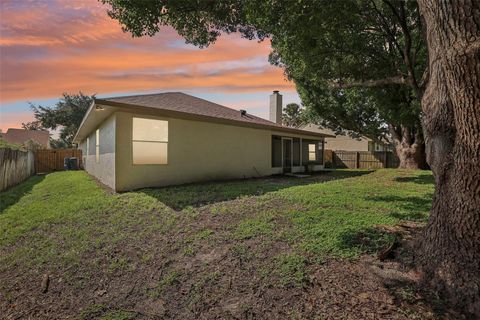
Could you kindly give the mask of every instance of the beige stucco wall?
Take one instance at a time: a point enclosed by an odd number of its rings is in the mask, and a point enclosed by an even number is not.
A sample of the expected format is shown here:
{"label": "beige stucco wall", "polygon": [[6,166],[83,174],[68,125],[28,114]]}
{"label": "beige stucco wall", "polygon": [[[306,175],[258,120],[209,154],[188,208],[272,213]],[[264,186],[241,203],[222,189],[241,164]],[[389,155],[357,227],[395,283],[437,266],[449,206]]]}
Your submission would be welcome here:
{"label": "beige stucco wall", "polygon": [[[146,187],[173,185],[201,181],[267,176],[275,173],[271,165],[271,142],[273,134],[284,135],[283,133],[267,130],[190,120],[117,112],[116,117],[116,175],[115,182],[117,191],[123,191]],[[169,121],[168,164],[164,165],[134,165],[132,161],[132,116],[154,119],[165,120]],[[292,137],[301,137],[294,135],[288,135]]]}
{"label": "beige stucco wall", "polygon": [[[375,143],[371,140],[367,138],[363,138],[355,139],[348,136],[339,135],[334,138],[325,138],[325,149],[328,149],[336,151],[387,151],[388,147],[382,143]],[[374,150],[369,150],[369,143],[373,143],[372,148],[377,148]]]}
{"label": "beige stucco wall", "polygon": [[338,136],[335,138],[325,138],[325,149],[335,150],[352,151],[368,151],[368,140],[364,139],[357,140],[347,136]]}
{"label": "beige stucco wall", "polygon": [[[340,135],[336,135],[336,138],[325,138],[325,149],[335,150],[352,151],[368,151],[368,145],[369,139],[363,138],[358,139],[354,139],[348,136]],[[315,125],[307,125],[302,129],[314,132],[318,132],[330,135],[335,135],[335,131],[325,128],[320,129]]]}
{"label": "beige stucco wall", "polygon": [[114,189],[115,187],[115,159],[116,137],[116,115],[112,114],[109,118],[104,121],[99,127],[100,145],[100,156],[99,163],[96,162],[96,147],[95,130],[89,134],[89,142],[88,155],[87,152],[87,139],[83,140],[81,145],[82,153],[84,160],[84,169],[90,174],[94,176],[106,185]]}
{"label": "beige stucco wall", "polygon": [[[336,138],[325,138],[325,149],[328,149],[336,151],[392,151],[392,147],[387,144],[380,142],[375,142],[374,144],[371,139],[364,137],[357,139],[352,138],[347,135],[336,135]],[[309,131],[322,133],[331,135],[335,135],[335,131],[325,128],[320,129],[318,126],[309,124],[302,129]],[[373,143],[372,148],[375,150],[369,150],[369,143]]]}
{"label": "beige stucco wall", "polygon": [[[85,138],[79,145],[83,152],[84,168],[87,172],[108,186],[117,191],[126,191],[146,187],[155,187],[203,181],[254,177],[265,176],[282,172],[282,168],[272,168],[271,155],[272,134],[285,137],[322,140],[314,136],[292,134],[266,129],[260,129],[207,122],[122,112],[117,111],[110,116],[99,126],[100,132],[100,162],[96,163],[95,150],[95,129],[90,134],[88,152]],[[164,120],[168,121],[169,138],[168,147],[168,165],[134,165],[132,159],[132,119],[134,117]],[[293,172],[302,172],[304,167],[294,167]],[[316,166],[315,170],[320,170],[324,166]]]}
{"label": "beige stucco wall", "polygon": [[250,177],[271,174],[271,136],[268,131],[250,128],[246,128],[205,122],[141,115],[134,116],[154,119],[167,120],[169,124],[168,165],[132,165],[132,114],[120,112],[116,114],[117,124],[116,190],[121,191],[151,186],[162,186],[209,180]]}

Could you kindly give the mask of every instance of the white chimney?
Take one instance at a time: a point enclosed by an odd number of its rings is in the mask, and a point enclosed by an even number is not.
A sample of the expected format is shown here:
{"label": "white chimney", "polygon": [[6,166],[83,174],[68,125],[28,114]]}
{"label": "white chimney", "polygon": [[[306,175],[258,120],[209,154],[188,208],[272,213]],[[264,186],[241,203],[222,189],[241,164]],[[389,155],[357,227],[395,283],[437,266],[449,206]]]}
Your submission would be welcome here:
{"label": "white chimney", "polygon": [[278,90],[274,90],[272,95],[270,95],[270,109],[269,120],[278,124],[282,124],[282,97],[281,93],[280,95]]}

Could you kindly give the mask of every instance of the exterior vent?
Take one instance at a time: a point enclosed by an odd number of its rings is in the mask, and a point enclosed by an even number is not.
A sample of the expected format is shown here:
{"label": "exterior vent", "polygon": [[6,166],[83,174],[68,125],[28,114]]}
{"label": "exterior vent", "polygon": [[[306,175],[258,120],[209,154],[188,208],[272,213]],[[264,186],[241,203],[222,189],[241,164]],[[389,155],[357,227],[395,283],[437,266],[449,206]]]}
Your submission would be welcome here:
{"label": "exterior vent", "polygon": [[241,116],[245,116],[247,113],[247,111],[242,109],[240,110]]}

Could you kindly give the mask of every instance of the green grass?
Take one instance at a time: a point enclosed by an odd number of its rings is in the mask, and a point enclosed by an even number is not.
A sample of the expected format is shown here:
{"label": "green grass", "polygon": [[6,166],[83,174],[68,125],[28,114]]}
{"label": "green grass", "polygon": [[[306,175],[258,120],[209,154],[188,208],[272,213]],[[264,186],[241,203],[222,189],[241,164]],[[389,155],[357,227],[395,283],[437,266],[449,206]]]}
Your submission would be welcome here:
{"label": "green grass", "polygon": [[[281,190],[279,195],[294,203],[301,203],[308,209],[304,211],[291,211],[289,215],[297,229],[293,232],[301,236],[301,247],[310,252],[320,254],[328,254],[345,258],[354,257],[363,252],[375,251],[392,240],[392,235],[379,232],[374,227],[379,224],[393,225],[401,221],[426,221],[433,193],[433,180],[430,172],[424,171],[379,170],[373,173],[353,178],[333,181],[327,183],[302,186]],[[418,183],[419,179],[425,182]]]}
{"label": "green grass", "polygon": [[136,314],[132,312],[121,310],[110,310],[107,306],[100,304],[94,304],[82,311],[79,315],[78,319],[81,320],[97,319],[100,320],[130,320],[135,318]]}
{"label": "green grass", "polygon": [[252,218],[247,218],[241,221],[236,228],[234,234],[237,239],[247,239],[262,235],[271,235],[273,231],[274,227],[273,220],[273,215],[270,213],[264,213]]}
{"label": "green grass", "polygon": [[173,270],[169,272],[158,282],[158,283],[154,289],[149,294],[152,298],[157,298],[161,297],[163,291],[167,288],[176,284],[180,281],[179,279],[181,275],[181,272],[177,270]]}
{"label": "green grass", "polygon": [[[272,178],[196,184],[168,188],[148,189],[116,194],[102,188],[84,172],[60,172],[32,178],[0,194],[0,294],[13,303],[19,276],[26,281],[48,271],[59,270],[65,290],[93,293],[99,279],[108,283],[116,283],[118,287],[130,286],[135,277],[134,293],[142,299],[163,299],[167,305],[177,291],[186,292],[177,308],[193,310],[227,295],[230,285],[225,285],[225,277],[232,277],[252,288],[256,286],[276,287],[280,290],[295,290],[307,285],[312,265],[330,258],[353,260],[362,254],[375,253],[393,240],[396,235],[384,232],[378,225],[393,225],[402,221],[426,222],[434,189],[432,174],[427,171],[387,170],[378,171],[340,170],[304,179],[290,178]],[[80,319],[129,319],[135,315],[118,305],[106,303],[85,305]],[[109,292],[112,301],[118,301],[115,291]],[[17,278],[1,275],[10,274],[18,269]]]}
{"label": "green grass", "polygon": [[[93,231],[101,229],[94,220],[107,217],[109,226],[100,233],[113,235],[110,239],[97,238],[96,246],[106,245],[102,241],[114,242],[122,239],[122,233],[115,235],[115,229],[127,230],[145,222],[138,216],[156,212],[165,212],[159,219],[158,214],[146,227],[151,231],[169,232],[168,226],[176,220],[169,207],[183,207],[186,215],[195,217],[196,209],[190,205],[195,201],[214,203],[227,199],[244,198],[248,205],[265,200],[282,199],[292,204],[292,209],[259,211],[242,219],[234,228],[233,236],[238,239],[246,239],[262,235],[271,235],[280,229],[275,226],[276,215],[285,215],[296,227],[291,230],[281,230],[298,240],[302,249],[319,254],[330,254],[342,257],[354,257],[361,253],[380,246],[389,240],[388,236],[380,234],[372,229],[376,224],[394,224],[402,220],[426,221],[433,192],[433,181],[430,172],[424,171],[381,170],[372,172],[351,171],[354,177],[348,178],[349,170],[330,173],[339,179],[323,183],[308,183],[299,179],[281,180],[248,180],[144,190],[120,194],[110,194],[101,188],[83,172],[62,172],[41,176],[35,176],[23,183],[1,194],[0,229],[0,245],[7,245],[24,236],[35,238],[35,233],[29,234],[33,230],[59,224],[56,235],[66,240],[74,240],[81,244],[87,241]],[[212,214],[232,214],[241,208],[231,208],[221,204],[212,206]],[[209,238],[214,232],[206,227],[196,236],[201,239]],[[296,210],[299,204],[303,210]],[[68,250],[62,255],[69,256]],[[76,227],[68,227],[71,223]]]}
{"label": "green grass", "polygon": [[306,260],[303,256],[296,254],[281,254],[275,258],[275,261],[273,269],[273,274],[277,275],[280,280],[280,284],[283,286],[301,286],[307,282]]}
{"label": "green grass", "polygon": [[105,196],[105,192],[82,172],[69,172],[68,174],[62,173],[56,173],[43,176],[35,176],[5,192],[1,196],[2,200],[0,216],[0,245],[12,242],[29,231],[40,226],[67,220],[76,219],[105,209],[112,204],[112,199]]}
{"label": "green grass", "polygon": [[[151,188],[143,189],[138,191],[156,199],[174,209],[182,209],[207,205],[230,200],[240,197],[245,197],[260,196],[283,189],[299,185],[308,184],[308,180],[272,178],[260,179],[238,180],[219,182],[213,182],[201,184],[195,184],[180,186],[175,186],[164,188]],[[340,170],[329,174],[330,176],[339,178],[355,176],[363,174],[361,171],[344,171]],[[215,213],[222,213],[226,209],[222,207],[217,207]]]}
{"label": "green grass", "polygon": [[[93,251],[100,256],[115,250],[115,247],[126,241],[139,241],[154,234],[167,232],[176,219],[168,207],[149,196],[139,193],[110,194],[100,187],[84,171],[51,173],[45,176],[33,176],[25,182],[2,193],[2,211],[0,211],[0,248],[16,245],[16,249],[7,255],[0,255],[0,262],[5,268],[22,260],[29,266],[47,263],[63,265],[79,265],[83,263],[81,259],[82,254]],[[112,273],[130,269],[129,259],[120,252],[110,257],[106,270]]]}

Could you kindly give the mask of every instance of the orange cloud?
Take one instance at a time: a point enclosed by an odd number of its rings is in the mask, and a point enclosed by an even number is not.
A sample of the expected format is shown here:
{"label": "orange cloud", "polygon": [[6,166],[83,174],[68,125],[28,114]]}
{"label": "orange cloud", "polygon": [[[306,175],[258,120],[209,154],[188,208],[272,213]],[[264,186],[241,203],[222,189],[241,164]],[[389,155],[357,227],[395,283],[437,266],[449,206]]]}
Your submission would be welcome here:
{"label": "orange cloud", "polygon": [[107,16],[105,7],[95,0],[28,2],[2,1],[0,52],[0,102],[5,103],[13,101],[57,97],[64,92],[106,93],[157,90],[182,90],[195,89],[254,92],[275,89],[294,90],[293,84],[285,80],[281,69],[268,65],[267,58],[270,48],[267,42],[258,43],[246,40],[234,35],[222,37],[216,44],[207,49],[202,50],[184,44],[182,39],[171,28],[163,28],[161,33],[151,38],[134,38],[122,32],[118,23]]}
{"label": "orange cloud", "polygon": [[13,113],[2,113],[2,114],[0,118],[0,128],[4,133],[9,128],[20,128],[22,123],[24,123],[35,120],[34,119],[33,114],[30,112],[17,112]]}

